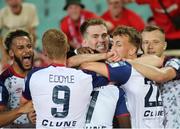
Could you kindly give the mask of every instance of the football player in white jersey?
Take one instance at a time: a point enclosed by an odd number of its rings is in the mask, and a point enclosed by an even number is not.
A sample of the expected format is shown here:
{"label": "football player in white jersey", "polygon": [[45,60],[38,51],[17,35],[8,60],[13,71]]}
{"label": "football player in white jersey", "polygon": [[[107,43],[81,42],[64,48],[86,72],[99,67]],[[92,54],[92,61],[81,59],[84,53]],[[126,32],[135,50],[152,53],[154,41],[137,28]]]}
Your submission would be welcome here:
{"label": "football player in white jersey", "polygon": [[[34,56],[33,48],[33,44],[31,38],[31,36],[25,31],[21,30],[17,30],[10,32],[5,39],[5,46],[8,53],[10,57],[13,61],[12,65],[8,68],[0,75],[0,79],[4,87],[2,87],[6,89],[1,91],[7,93],[1,93],[6,95],[1,99],[0,104],[0,111],[8,110],[9,115],[5,115],[5,117],[2,117],[1,121],[3,125],[7,125],[11,123],[10,127],[15,127],[13,128],[20,127],[33,127],[29,122],[29,121],[26,114],[16,116],[13,111],[9,111],[19,107],[21,94],[23,88],[25,84],[24,83],[24,78],[28,72],[32,67],[33,63],[33,54]],[[8,119],[10,115],[12,119]],[[17,118],[15,121],[15,117]],[[4,119],[4,123],[3,121],[2,119]]]}
{"label": "football player in white jersey", "polygon": [[164,125],[165,123],[165,128],[176,128],[176,129],[180,127],[180,60],[177,58],[168,57],[163,54],[166,48],[167,43],[165,41],[165,36],[164,31],[160,28],[156,26],[146,26],[142,33],[143,44],[142,42],[142,48],[145,54],[155,55],[159,56],[162,60],[163,64],[163,68],[157,68],[152,66],[146,65],[132,61],[129,60],[129,64],[130,63],[141,73],[145,76],[157,82],[156,86],[159,86],[161,92],[165,114],[165,120]]}
{"label": "football player in white jersey", "polygon": [[[117,124],[116,126],[123,128],[130,128],[130,120],[129,113],[127,110],[124,94],[125,94],[123,90],[114,86],[109,87],[105,86],[106,87],[102,87],[94,89],[90,105],[86,119],[86,128],[96,128],[100,127],[107,128],[112,128],[112,123],[114,115],[116,120],[117,118]],[[100,19],[89,19],[91,20],[87,20],[81,25],[80,30],[83,37],[83,45],[85,48],[88,47],[92,54],[95,50],[96,52],[97,53],[105,53],[109,51],[109,48],[110,44],[108,32],[107,27],[104,21]],[[88,54],[79,54],[68,59],[68,63],[72,68],[72,66],[76,66],[84,62],[91,61],[96,61],[102,59],[97,55],[99,54],[86,55]]]}
{"label": "football player in white jersey", "polygon": [[[10,111],[1,111],[0,114],[0,127],[3,127],[11,123],[16,119],[23,114],[26,114],[32,111],[34,111],[33,107],[32,102],[28,102],[28,103],[22,106],[16,108]],[[3,108],[5,107],[2,105],[6,105],[8,102],[7,98],[9,98],[9,94],[7,89],[6,88],[3,84],[3,83],[0,82],[0,104],[3,106],[0,106],[1,110],[5,109]]]}
{"label": "football player in white jersey", "polygon": [[[66,56],[69,46],[67,42],[67,38],[63,32],[54,29],[50,29],[44,33],[42,40],[44,52],[50,60],[51,65],[47,67],[41,68],[36,68],[31,71],[26,78],[25,87],[21,101],[22,104],[32,100],[37,115],[36,122],[36,128],[82,128],[85,124],[85,120],[89,102],[90,102],[90,95],[92,91],[93,87],[102,85],[107,84],[107,79],[103,77],[96,77],[96,74],[92,74],[90,75],[86,74],[82,71],[71,68],[66,68]],[[127,66],[125,72],[130,70]],[[103,55],[106,56],[106,53]],[[104,84],[100,83],[104,82]]]}
{"label": "football player in white jersey", "polygon": [[[127,107],[130,113],[131,119],[131,124],[132,128],[163,128],[163,108],[160,94],[158,89],[151,80],[148,79],[144,77],[126,62],[121,61],[115,63],[107,64],[96,62],[92,62],[83,64],[82,67],[83,68],[98,72],[99,73],[109,78],[110,81],[113,81],[118,83],[122,83],[119,79],[123,78],[129,74],[124,75],[120,74],[123,72],[123,67],[126,67],[128,64],[130,68],[131,68],[129,80],[125,84],[121,85],[125,92],[127,100]],[[121,26],[116,29],[113,34],[113,45],[111,50],[117,53],[123,58],[132,59],[136,59],[137,57],[137,52],[139,47],[141,43],[141,35],[135,29],[131,27]]]}

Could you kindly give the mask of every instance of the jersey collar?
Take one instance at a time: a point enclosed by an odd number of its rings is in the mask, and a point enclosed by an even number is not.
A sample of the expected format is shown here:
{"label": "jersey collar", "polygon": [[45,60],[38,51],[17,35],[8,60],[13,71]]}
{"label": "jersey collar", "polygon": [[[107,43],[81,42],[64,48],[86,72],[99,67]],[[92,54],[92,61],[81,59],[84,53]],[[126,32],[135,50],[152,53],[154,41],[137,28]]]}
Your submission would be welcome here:
{"label": "jersey collar", "polygon": [[10,70],[13,74],[13,75],[18,77],[21,78],[25,78],[25,76],[21,75],[16,72],[12,66],[10,66]]}
{"label": "jersey collar", "polygon": [[67,65],[63,64],[53,63],[51,65],[55,67],[59,66],[60,67],[65,67]]}

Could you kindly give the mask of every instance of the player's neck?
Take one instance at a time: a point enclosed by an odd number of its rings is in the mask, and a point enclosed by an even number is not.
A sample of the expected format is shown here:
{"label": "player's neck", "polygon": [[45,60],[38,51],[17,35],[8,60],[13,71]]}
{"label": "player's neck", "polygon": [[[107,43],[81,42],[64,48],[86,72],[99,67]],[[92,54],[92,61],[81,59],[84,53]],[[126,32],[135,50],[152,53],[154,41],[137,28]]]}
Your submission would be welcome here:
{"label": "player's neck", "polygon": [[166,56],[164,55],[160,55],[162,56],[158,56],[160,57],[162,62],[164,62]]}
{"label": "player's neck", "polygon": [[12,67],[15,73],[22,77],[25,77],[27,75],[28,71],[25,71],[21,69],[18,65],[19,64],[13,63]]}
{"label": "player's neck", "polygon": [[56,60],[58,59],[53,59],[51,62],[51,64],[63,65],[66,66],[66,59],[60,59]]}

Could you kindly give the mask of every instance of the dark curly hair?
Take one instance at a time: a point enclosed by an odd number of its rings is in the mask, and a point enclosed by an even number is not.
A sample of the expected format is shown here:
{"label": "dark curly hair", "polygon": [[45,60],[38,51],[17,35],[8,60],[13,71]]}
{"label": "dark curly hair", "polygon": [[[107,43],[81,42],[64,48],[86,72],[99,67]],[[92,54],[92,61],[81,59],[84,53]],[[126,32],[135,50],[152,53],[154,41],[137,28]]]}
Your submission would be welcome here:
{"label": "dark curly hair", "polygon": [[28,37],[31,42],[32,42],[32,39],[29,33],[23,30],[19,29],[17,29],[17,30],[9,32],[6,37],[4,41],[4,43],[7,53],[11,48],[11,47],[13,40],[17,37],[25,36]]}

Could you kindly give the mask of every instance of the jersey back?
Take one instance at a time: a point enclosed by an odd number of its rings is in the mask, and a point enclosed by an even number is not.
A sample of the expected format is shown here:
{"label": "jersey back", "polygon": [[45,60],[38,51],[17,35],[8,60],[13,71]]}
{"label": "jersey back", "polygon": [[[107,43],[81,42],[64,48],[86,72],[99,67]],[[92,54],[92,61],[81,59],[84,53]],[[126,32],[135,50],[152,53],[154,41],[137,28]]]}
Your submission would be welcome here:
{"label": "jersey back", "polygon": [[[80,128],[84,127],[85,123],[85,119],[88,107],[88,105],[90,101],[90,95],[92,91],[93,88],[92,83],[92,78],[91,76],[84,73],[80,70],[70,69],[72,68],[61,67],[49,66],[49,67],[41,69],[32,73],[27,77],[26,84],[26,88],[24,92],[23,91],[23,96],[28,99],[32,98],[35,110],[37,115],[36,126],[38,128],[68,128],[73,127]],[[30,91],[30,95],[28,92]],[[29,91],[28,90],[29,87]]]}

